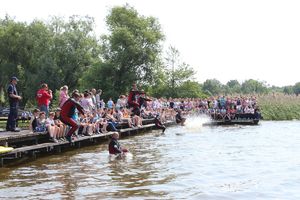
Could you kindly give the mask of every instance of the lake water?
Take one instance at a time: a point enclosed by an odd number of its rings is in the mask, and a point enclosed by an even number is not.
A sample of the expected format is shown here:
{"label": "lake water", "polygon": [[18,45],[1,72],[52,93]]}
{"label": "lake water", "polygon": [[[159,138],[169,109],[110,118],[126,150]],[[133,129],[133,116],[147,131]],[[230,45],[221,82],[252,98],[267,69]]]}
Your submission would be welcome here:
{"label": "lake water", "polygon": [[111,160],[108,155],[107,144],[97,145],[42,158],[14,168],[0,168],[0,199],[121,199],[218,199],[222,200],[233,199],[300,199],[300,121],[268,122],[260,122],[260,126],[201,127],[200,119],[189,120],[187,127],[169,127],[163,136],[160,131],[154,131],[132,137],[120,139],[120,143],[130,149],[132,155],[120,160]]}

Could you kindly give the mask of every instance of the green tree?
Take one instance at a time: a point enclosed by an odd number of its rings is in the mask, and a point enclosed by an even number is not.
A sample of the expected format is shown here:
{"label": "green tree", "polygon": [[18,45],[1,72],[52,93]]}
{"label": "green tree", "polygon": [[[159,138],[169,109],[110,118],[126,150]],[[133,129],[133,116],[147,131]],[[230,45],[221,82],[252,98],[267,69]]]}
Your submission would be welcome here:
{"label": "green tree", "polygon": [[194,76],[195,72],[189,65],[185,63],[180,61],[180,54],[178,50],[174,47],[170,46],[167,52],[166,63],[166,70],[165,68],[166,74],[166,79],[167,83],[166,83],[170,89],[170,95],[171,97],[175,97],[180,96],[177,92],[176,88],[180,87],[182,83],[183,83],[189,80],[193,79],[193,74]]}
{"label": "green tree", "polygon": [[39,22],[34,22],[30,25],[25,24],[27,23],[16,22],[10,17],[6,16],[5,20],[1,20],[0,33],[0,60],[1,79],[0,81],[2,85],[8,82],[10,76],[15,75],[19,77],[20,81],[18,84],[19,91],[22,93],[23,99],[21,103],[24,106],[29,98],[30,98],[30,94],[26,92],[26,89],[30,87],[30,90],[34,90],[32,87],[32,75],[37,71],[33,69],[35,61],[39,55],[43,53],[41,49],[48,45],[44,42],[38,43],[41,38],[37,36],[43,35],[40,26],[35,26]]}
{"label": "green tree", "polygon": [[139,15],[137,11],[128,5],[123,6],[119,6],[112,8],[106,19],[107,27],[108,25],[109,34],[102,36],[103,57],[105,66],[110,66],[110,68],[103,68],[104,71],[110,70],[111,71],[102,81],[106,82],[110,81],[111,86],[110,90],[114,90],[119,94],[128,91],[132,83],[136,81],[142,83],[149,83],[153,81],[153,72],[160,58],[161,48],[161,42],[164,38],[160,25],[156,19],[152,17],[147,17]]}
{"label": "green tree", "polygon": [[227,89],[226,90],[225,89],[226,93],[234,94],[232,93],[240,93],[241,91],[241,84],[236,80],[231,80],[227,82],[225,86],[226,86]]}
{"label": "green tree", "polygon": [[300,82],[297,82],[293,87],[294,93],[298,96],[300,93]]}
{"label": "green tree", "polygon": [[[62,18],[53,18],[48,28],[52,31],[53,35],[53,49],[52,53],[56,63],[51,64],[50,60],[46,61],[49,65],[53,65],[54,68],[56,68],[57,75],[63,83],[67,85],[71,88],[77,87],[79,79],[86,70],[93,64],[99,62],[100,58],[99,56],[100,52],[100,48],[96,37],[93,30],[94,24],[94,19],[90,17],[71,16],[66,23]],[[62,85],[62,82],[59,83]]]}
{"label": "green tree", "polygon": [[260,82],[256,80],[250,79],[242,83],[241,89],[244,94],[258,93],[262,94],[263,93],[267,93],[268,91],[268,89],[265,83],[264,82]]}
{"label": "green tree", "polygon": [[289,95],[294,94],[294,90],[293,86],[285,86],[283,89],[283,93]]}
{"label": "green tree", "polygon": [[201,84],[195,81],[184,81],[177,89],[176,87],[178,97],[182,97],[197,98],[205,98],[209,95],[207,95],[202,92],[202,89]]}
{"label": "green tree", "polygon": [[202,88],[204,92],[205,93],[209,95],[217,95],[221,93],[222,91],[222,86],[221,82],[216,79],[208,79],[203,83],[203,87]]}

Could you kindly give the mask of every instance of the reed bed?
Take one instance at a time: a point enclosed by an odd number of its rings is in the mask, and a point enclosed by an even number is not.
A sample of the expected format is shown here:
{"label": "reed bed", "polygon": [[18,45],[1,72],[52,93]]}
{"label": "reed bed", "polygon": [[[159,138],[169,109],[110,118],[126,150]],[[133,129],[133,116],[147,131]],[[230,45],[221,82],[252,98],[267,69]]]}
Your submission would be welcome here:
{"label": "reed bed", "polygon": [[273,95],[268,95],[258,96],[258,105],[260,106],[262,115],[265,121],[266,120],[300,120],[300,96],[291,95],[277,94],[271,94]]}

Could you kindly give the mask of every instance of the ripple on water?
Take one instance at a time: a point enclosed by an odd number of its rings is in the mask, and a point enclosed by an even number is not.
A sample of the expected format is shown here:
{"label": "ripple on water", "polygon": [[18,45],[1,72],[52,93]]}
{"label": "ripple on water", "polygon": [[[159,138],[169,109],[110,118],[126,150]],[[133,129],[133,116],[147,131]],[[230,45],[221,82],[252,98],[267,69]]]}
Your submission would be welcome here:
{"label": "ripple on water", "polygon": [[157,131],[124,139],[119,142],[130,149],[133,156],[119,160],[110,160],[107,151],[107,144],[88,147],[43,158],[19,167],[0,171],[0,199],[22,199],[30,197],[32,199],[112,199],[116,198],[143,199],[258,199],[300,199],[300,162],[298,158],[300,153],[300,122],[295,121],[291,122],[262,122],[261,126],[201,127],[197,129],[193,127],[172,127],[167,129],[165,135],[160,135]]}

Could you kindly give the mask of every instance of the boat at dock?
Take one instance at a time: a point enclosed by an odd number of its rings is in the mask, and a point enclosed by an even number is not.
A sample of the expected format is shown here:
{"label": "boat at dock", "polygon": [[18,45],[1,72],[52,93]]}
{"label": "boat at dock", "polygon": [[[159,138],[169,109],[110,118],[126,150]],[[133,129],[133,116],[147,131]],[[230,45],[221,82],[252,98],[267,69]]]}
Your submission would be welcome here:
{"label": "boat at dock", "polygon": [[210,117],[210,121],[203,124],[203,126],[209,126],[228,125],[258,125],[261,118],[262,118],[259,112],[254,114],[249,113],[247,114],[239,114],[231,115],[227,114],[225,115],[217,114],[213,114],[208,117]]}
{"label": "boat at dock", "polygon": [[259,119],[235,119],[231,120],[212,120],[209,122],[204,123],[203,126],[211,126],[228,125],[258,125],[259,121]]}

